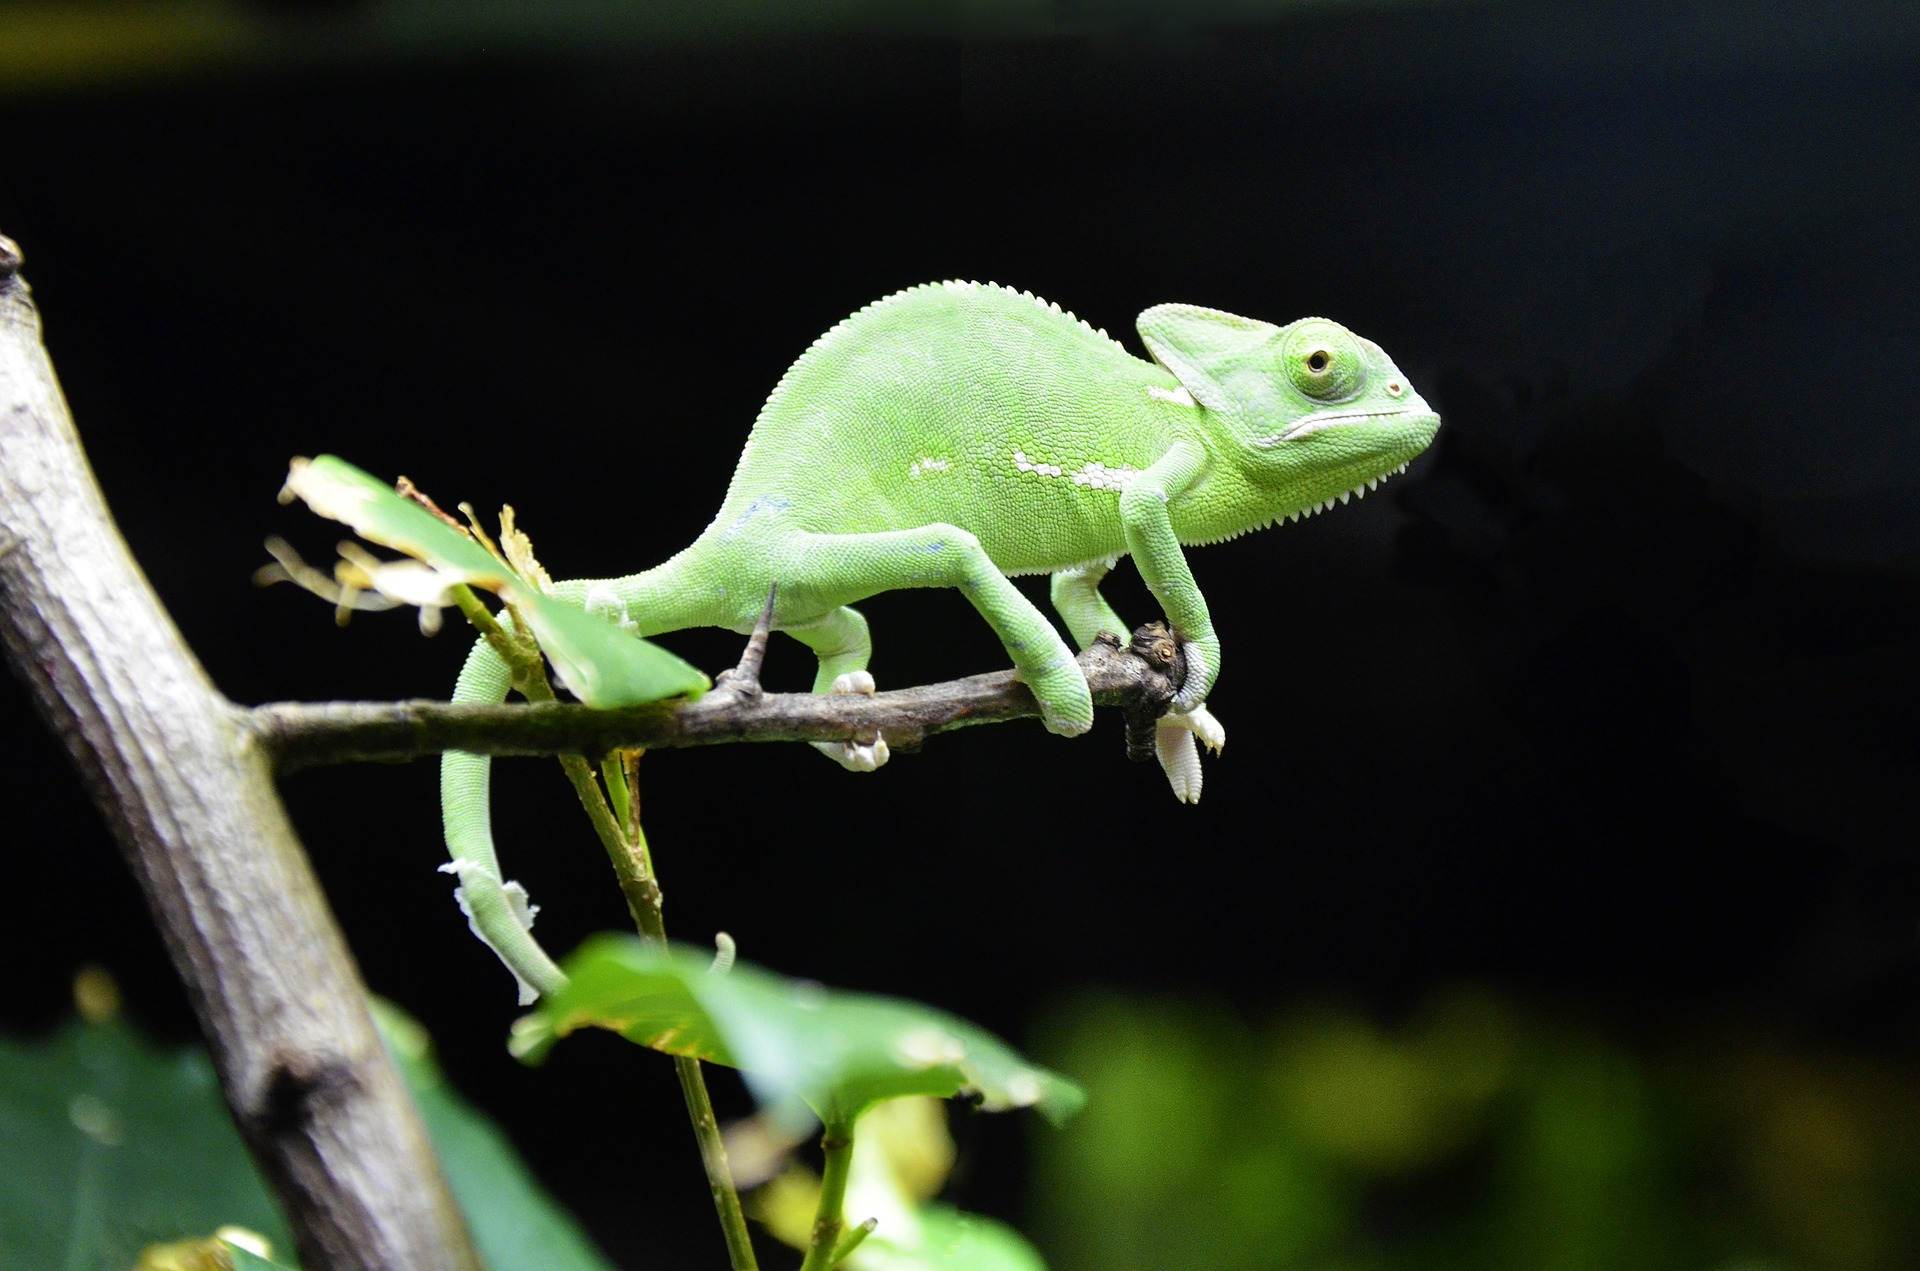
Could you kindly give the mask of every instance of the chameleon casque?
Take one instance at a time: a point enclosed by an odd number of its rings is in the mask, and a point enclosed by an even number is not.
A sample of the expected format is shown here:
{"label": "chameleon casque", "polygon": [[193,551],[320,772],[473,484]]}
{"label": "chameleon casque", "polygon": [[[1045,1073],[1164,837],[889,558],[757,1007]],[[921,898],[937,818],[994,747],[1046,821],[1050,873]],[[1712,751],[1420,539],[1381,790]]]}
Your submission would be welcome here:
{"label": "chameleon casque", "polygon": [[[1279,326],[1197,306],[1162,303],[1138,315],[1150,362],[1057,306],[1000,285],[954,281],[913,287],[866,306],[822,335],[785,373],[758,415],[717,516],[690,546],[658,567],[621,578],[557,583],[553,590],[648,636],[701,625],[751,631],[777,579],[774,624],[818,655],[814,692],[873,692],[868,625],[851,604],[894,588],[949,587],[960,590],[998,635],[1054,733],[1072,737],[1091,727],[1094,704],[1070,648],[1008,576],[1049,572],[1052,602],[1077,644],[1128,631],[1097,590],[1119,557],[1130,555],[1181,641],[1188,673],[1158,746],[1177,796],[1198,799],[1196,736],[1218,749],[1224,734],[1203,706],[1221,667],[1220,644],[1182,550],[1327,509],[1402,469],[1433,439],[1441,421],[1378,346],[1323,318]],[[522,979],[524,997],[565,981],[531,936],[523,891],[502,882],[488,825],[488,759],[452,751],[442,761],[445,830],[473,928]],[[507,667],[482,639],[466,661],[453,701],[500,702],[510,688]],[[820,744],[845,767],[872,771],[888,759],[884,738],[872,745]]]}

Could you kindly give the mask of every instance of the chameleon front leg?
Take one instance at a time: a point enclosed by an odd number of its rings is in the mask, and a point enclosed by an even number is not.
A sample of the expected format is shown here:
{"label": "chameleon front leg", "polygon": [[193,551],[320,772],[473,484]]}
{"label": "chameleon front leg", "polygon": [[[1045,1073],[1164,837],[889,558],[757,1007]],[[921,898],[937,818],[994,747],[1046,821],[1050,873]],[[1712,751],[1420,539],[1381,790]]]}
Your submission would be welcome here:
{"label": "chameleon front leg", "polygon": [[1186,680],[1173,704],[1175,712],[1189,713],[1204,702],[1219,674],[1220,649],[1205,602],[1193,578],[1171,523],[1169,501],[1180,496],[1204,471],[1208,460],[1203,446],[1190,439],[1181,439],[1159,460],[1135,478],[1119,499],[1124,538],[1142,576],[1182,643],[1188,666]]}
{"label": "chameleon front leg", "polygon": [[[813,650],[820,661],[812,692],[817,693],[874,693],[874,681],[866,669],[872,653],[868,624],[861,614],[849,606],[842,606],[822,618],[800,626],[786,628],[786,633]],[[812,742],[813,747],[850,771],[873,771],[887,762],[891,753],[883,736],[868,744],[852,742]]]}
{"label": "chameleon front leg", "polygon": [[[1195,738],[1217,754],[1224,746],[1224,727],[1202,705],[1185,712],[1171,712],[1156,722],[1155,754],[1178,800],[1195,804],[1200,798],[1203,777]],[[1051,601],[1081,648],[1089,647],[1102,631],[1124,638],[1129,629],[1099,592],[1099,585],[1116,562],[1109,560],[1058,570],[1052,575],[1050,589]]]}
{"label": "chameleon front leg", "polygon": [[1092,727],[1093,707],[1089,687],[1074,657],[1046,617],[998,570],[972,533],[950,524],[937,523],[913,529],[849,535],[804,534],[795,546],[791,571],[798,591],[857,596],[907,588],[954,587],[967,598],[995,632],[1040,704],[1044,726],[1056,734],[1075,737]]}
{"label": "chameleon front leg", "polygon": [[[519,883],[503,882],[490,829],[490,757],[450,750],[442,756],[441,785],[444,832],[451,859],[443,869],[457,876],[456,896],[476,936],[495,952],[520,983],[522,1005],[560,989],[567,979],[530,933],[533,912]],[[497,704],[505,700],[511,684],[510,669],[483,637],[477,640],[464,666],[451,699],[455,703]]]}

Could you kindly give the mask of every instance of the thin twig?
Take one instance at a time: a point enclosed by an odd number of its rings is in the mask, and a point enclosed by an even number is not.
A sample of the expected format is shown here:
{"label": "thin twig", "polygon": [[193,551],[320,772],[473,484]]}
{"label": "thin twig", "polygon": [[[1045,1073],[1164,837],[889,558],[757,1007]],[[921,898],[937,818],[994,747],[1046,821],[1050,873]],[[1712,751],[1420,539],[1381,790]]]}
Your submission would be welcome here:
{"label": "thin twig", "polygon": [[724,1142],[704,1079],[701,1062],[694,1057],[675,1055],[674,1064],[697,1139],[711,1195],[720,1219],[733,1271],[757,1271],[757,1263],[746,1220],[733,1179]]}
{"label": "thin twig", "polygon": [[[719,689],[692,703],[676,702],[598,711],[575,704],[456,705],[439,701],[275,703],[243,710],[246,722],[284,771],[348,762],[409,760],[453,749],[491,755],[603,754],[629,748],[659,749],[742,742],[854,740],[883,732],[894,752],[916,749],[930,736],[956,728],[1039,716],[1038,703],[1013,671],[1004,671],[867,696],[856,694],[767,693],[751,698]],[[1078,656],[1098,706],[1125,707],[1147,698],[1170,699],[1166,673],[1105,637]]]}
{"label": "thin twig", "polygon": [[[676,1054],[673,1061],[727,1248],[732,1271],[757,1271],[757,1261],[700,1060]],[[638,752],[626,752],[619,765],[604,765],[609,787],[628,812],[608,849],[630,910],[641,935],[666,947],[663,899],[639,816]],[[577,757],[562,757],[564,762],[586,765]]]}
{"label": "thin twig", "polygon": [[773,625],[773,618],[778,586],[777,581],[770,586],[766,601],[737,665],[729,671],[723,671],[717,678],[717,686],[740,697],[754,699],[762,695],[760,674]]}

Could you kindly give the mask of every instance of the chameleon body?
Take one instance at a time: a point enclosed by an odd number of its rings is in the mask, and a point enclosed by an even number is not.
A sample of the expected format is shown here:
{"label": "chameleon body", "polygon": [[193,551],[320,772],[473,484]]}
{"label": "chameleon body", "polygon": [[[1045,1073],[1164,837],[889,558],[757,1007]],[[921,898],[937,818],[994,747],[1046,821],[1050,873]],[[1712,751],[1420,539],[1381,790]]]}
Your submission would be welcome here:
{"label": "chameleon body", "polygon": [[[1098,583],[1120,556],[1131,556],[1183,643],[1188,672],[1161,753],[1179,796],[1198,797],[1194,733],[1216,746],[1222,734],[1202,705],[1221,667],[1219,642],[1182,550],[1325,509],[1402,468],[1432,440],[1440,421],[1379,347],[1322,318],[1278,326],[1192,305],[1159,305],[1140,314],[1137,327],[1154,361],[1143,360],[1057,306],[994,284],[950,282],[913,287],[865,307],[821,336],[787,371],[759,413],[718,514],[691,546],[656,568],[622,578],[556,583],[555,590],[648,636],[699,625],[751,631],[776,580],[774,625],[813,649],[820,663],[814,691],[872,691],[868,626],[851,604],[898,587],[956,587],[998,634],[1053,732],[1074,736],[1092,725],[1092,698],[1068,645],[1008,576],[1050,572],[1052,601],[1078,645],[1128,629],[1099,595]],[[559,976],[525,931],[523,899],[503,892],[487,820],[487,759],[455,752],[443,759],[444,824],[473,925],[533,991],[546,991]],[[454,701],[500,701],[509,687],[506,668],[483,640],[468,659]],[[845,766],[870,770],[886,760],[884,740],[874,746],[820,745]]]}

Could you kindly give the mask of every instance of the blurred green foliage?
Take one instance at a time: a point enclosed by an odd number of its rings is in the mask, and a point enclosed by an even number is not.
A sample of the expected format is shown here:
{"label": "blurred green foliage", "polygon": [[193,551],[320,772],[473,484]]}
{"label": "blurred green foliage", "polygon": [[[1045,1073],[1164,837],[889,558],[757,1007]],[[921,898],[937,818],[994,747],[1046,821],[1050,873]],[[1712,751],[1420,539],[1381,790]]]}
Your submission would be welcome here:
{"label": "blurred green foliage", "polygon": [[0,1040],[0,1239],[0,1267],[65,1268],[75,1271],[128,1271],[148,1244],[208,1234],[229,1223],[264,1234],[277,1250],[291,1249],[291,1240],[226,1113],[213,1069],[203,1051],[154,1048],[122,1024],[74,1022],[36,1045]]}
{"label": "blurred green foliage", "polygon": [[[956,1157],[942,1102],[931,1098],[905,1098],[874,1105],[858,1122],[844,1209],[850,1222],[874,1220],[877,1230],[842,1264],[847,1271],[1047,1271],[1038,1255],[1019,1233],[991,1219],[959,1211],[936,1200]],[[818,1206],[821,1181],[811,1170],[795,1161],[752,1195],[750,1213],[780,1240],[798,1250],[807,1247]]]}
{"label": "blurred green foliage", "polygon": [[1217,1005],[1087,996],[1060,1010],[1036,1051],[1086,1084],[1089,1108],[1073,1126],[1038,1135],[1035,1233],[1055,1270],[1358,1271],[1451,1268],[1576,1271],[1667,1267],[1847,1271],[1920,1266],[1920,1085],[1915,1071],[1748,1031],[1703,1028],[1657,1045],[1632,1046],[1556,1018],[1534,1018],[1486,991],[1458,990],[1435,996],[1405,1025],[1386,1030],[1354,1010],[1300,1009],[1255,1026]]}
{"label": "blurred green foliage", "polygon": [[[96,972],[76,986],[82,1016],[43,1042],[0,1041],[0,1268],[130,1271],[148,1250],[150,1267],[197,1267],[207,1236],[232,1225],[263,1235],[276,1253],[290,1257],[293,1243],[227,1114],[211,1062],[201,1048],[155,1048],[113,1015],[115,996]],[[444,1083],[424,1030],[396,1008],[380,1002],[376,1011],[484,1259],[497,1271],[608,1271],[609,1265],[527,1171],[502,1134]]]}

